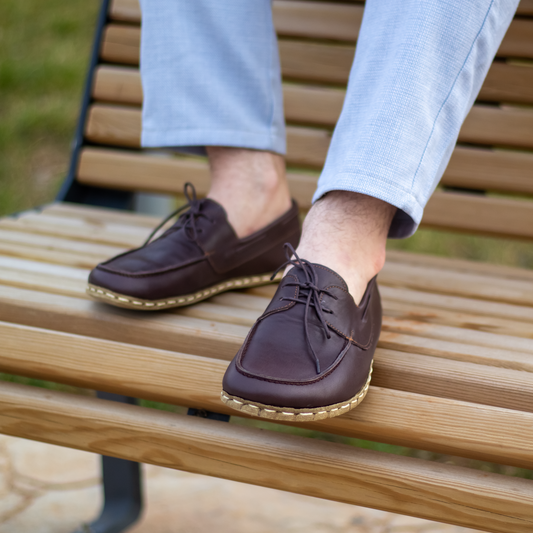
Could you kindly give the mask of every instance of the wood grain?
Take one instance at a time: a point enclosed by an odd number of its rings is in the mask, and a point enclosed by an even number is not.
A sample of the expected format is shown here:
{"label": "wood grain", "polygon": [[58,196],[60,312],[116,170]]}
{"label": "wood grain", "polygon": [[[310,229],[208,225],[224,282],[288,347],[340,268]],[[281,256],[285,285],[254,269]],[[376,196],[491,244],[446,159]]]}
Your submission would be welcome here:
{"label": "wood grain", "polygon": [[[169,352],[39,329],[5,323],[0,325],[4,348],[0,358],[0,367],[2,371],[133,396],[152,400],[234,414],[229,408],[220,406],[220,387],[227,362],[175,352]],[[499,408],[372,386],[371,391],[362,405],[343,416],[321,422],[310,423],[303,426],[359,438],[370,438],[374,440],[507,464],[527,468],[533,467],[533,413]],[[402,357],[396,359],[389,353],[389,366],[397,366]],[[516,380],[510,379],[508,384],[520,384],[521,378],[516,372]],[[485,393],[492,393],[489,380],[485,387]],[[533,402],[523,406],[533,412]],[[431,371],[429,361],[425,368]],[[530,375],[529,390],[533,380]]]}
{"label": "wood grain", "polygon": [[[207,191],[208,169],[207,164],[178,158],[155,158],[134,154],[100,150],[89,148],[83,151],[80,165],[79,180],[83,183],[128,189],[134,186],[142,190],[146,190],[177,193],[181,190],[190,170],[197,172],[200,177],[198,181],[199,189],[203,194]],[[422,222],[423,226],[495,236],[510,236],[529,239],[533,238],[533,207],[529,201],[444,192],[436,192],[428,203]],[[530,159],[529,154],[517,154],[516,159],[510,154],[482,154],[477,149],[457,149],[457,160],[450,162],[452,184],[461,171],[457,169],[462,162],[465,168],[464,175],[468,176],[468,169],[474,169],[474,164],[470,165],[470,154],[473,162],[485,159],[489,176],[494,173],[494,167],[490,169],[490,162],[495,161],[504,167],[506,161],[512,160],[514,164],[525,172],[531,172]],[[292,193],[303,209],[309,208],[315,188],[316,178],[304,174],[290,173],[289,180]],[[472,185],[475,181],[480,188],[481,180],[464,180]],[[528,177],[519,177],[518,182],[528,182]],[[515,171],[514,175],[521,176],[522,170]],[[446,173],[442,183],[447,183]],[[147,175],[151,176],[150,181],[145,180]]]}
{"label": "wood grain", "polygon": [[469,232],[484,235],[500,237],[516,237],[531,240],[533,236],[533,205],[530,201],[510,199],[495,197],[485,197],[472,194],[444,192],[437,191],[433,194],[425,208],[422,224],[427,227]]}
{"label": "wood grain", "polygon": [[506,533],[527,533],[533,525],[533,516],[530,503],[533,493],[531,482],[526,480],[433,463],[299,437],[241,427],[85,397],[73,397],[64,393],[40,390],[20,385],[6,384],[0,392],[0,429],[4,433],[132,460],[340,501],[467,526],[480,527],[488,531]]}
{"label": "wood grain", "polygon": [[[249,327],[229,322],[201,319],[178,313],[145,314],[128,312],[117,308],[99,305],[83,299],[84,295],[80,294],[77,298],[49,294],[7,286],[3,286],[0,301],[4,305],[0,312],[0,320],[11,321],[29,326],[142,346],[152,349],[179,350],[227,361],[231,360],[244,340]],[[445,354],[440,358],[418,354],[405,345],[401,351],[379,348],[377,352],[374,381],[376,385],[395,389],[519,410],[532,410],[533,389],[531,385],[532,375],[526,372],[503,368],[505,361],[493,361],[494,367],[450,359],[450,354]],[[424,332],[411,331],[411,335],[407,342],[416,343],[415,336]],[[518,353],[515,365],[522,356]]]}
{"label": "wood grain", "polygon": [[[328,126],[333,126],[338,118],[343,104],[345,93],[344,89],[293,83],[284,83],[283,88],[285,115],[287,121]],[[533,103],[533,78],[532,69],[521,65],[494,63],[483,85],[479,98],[484,101]],[[96,70],[92,96],[98,101],[125,104],[142,105],[142,88],[138,70],[130,67],[100,65]],[[520,119],[525,126],[518,126],[525,135],[525,139],[518,139],[518,145],[530,143],[531,136],[529,115],[526,109],[525,119]],[[515,135],[513,130],[505,127],[506,134]],[[497,107],[486,112],[485,117],[491,111],[495,112],[500,111]],[[469,127],[468,122],[473,119],[467,118],[465,136]],[[512,144],[510,139],[502,144]],[[475,108],[471,113],[476,113]]]}
{"label": "wood grain", "polygon": [[[404,314],[384,317],[383,326],[378,346],[405,352],[423,354],[453,360],[513,369],[524,371],[533,371],[531,360],[532,350],[531,340],[519,336],[496,334],[490,328],[494,324],[489,319],[489,330],[484,332],[464,328],[465,323],[471,326],[474,322],[453,323],[454,328],[444,324],[436,326],[425,322],[422,312],[417,313],[403,305]],[[51,295],[60,295],[87,298],[85,292],[88,270],[59,268],[48,265],[39,272],[34,262],[21,260],[15,261],[0,257],[0,281],[4,286],[43,291]],[[197,327],[202,330],[209,329],[209,324],[216,324],[223,330],[223,324],[244,326],[246,332],[268,304],[268,299],[263,299],[262,305],[254,309],[223,304],[229,298],[237,298],[239,294],[230,294],[192,306],[173,311],[175,325],[179,326],[181,320],[199,319]],[[531,325],[522,324],[527,335],[531,336]],[[427,300],[434,299],[434,294],[427,294]],[[390,303],[385,298],[384,305],[387,310]],[[239,342],[244,340],[243,332]],[[479,302],[478,308],[484,307]],[[233,355],[239,346],[236,346]]]}
{"label": "wood grain", "polygon": [[[281,36],[301,37],[313,39],[323,39],[343,41],[357,41],[363,15],[364,6],[360,4],[353,5],[329,2],[306,2],[290,0],[274,0],[272,7],[274,24],[277,34]],[[499,57],[533,58],[533,21],[526,19],[515,18],[512,22],[497,53]],[[111,8],[111,18],[131,22],[140,22],[140,9],[132,0],[121,0],[114,2]],[[521,11],[528,10],[525,4]]]}
{"label": "wood grain", "polygon": [[[502,192],[519,192],[529,194],[533,193],[533,154],[516,151],[456,147],[441,182],[445,185]],[[138,109],[106,104],[97,104],[90,108],[85,137],[92,142],[107,145],[139,148],[142,116]],[[291,165],[320,169],[324,163],[329,148],[331,133],[324,129],[287,126],[287,162]],[[490,129],[485,123],[494,114],[491,108],[474,107],[472,114],[475,125],[480,134],[478,141],[482,137],[494,143],[505,144],[504,137],[509,143],[515,140],[511,124],[517,125],[517,133],[523,134],[522,146],[530,142],[525,140],[529,136],[533,145],[533,114],[525,113],[520,121],[516,119],[520,113],[513,109],[497,110],[497,118]],[[207,185],[206,164],[196,159],[173,158],[185,167],[181,173],[177,167],[173,170],[179,175],[193,172],[192,179],[199,179],[202,188]],[[157,172],[145,168],[152,180],[137,180],[137,187],[144,183],[143,187],[156,191],[176,191],[176,187],[169,188],[173,182],[171,178],[159,181]],[[98,172],[94,171],[95,178],[101,180],[105,175],[118,176],[130,173],[116,168],[105,171],[105,166],[100,165]],[[82,158],[79,174],[81,180],[87,179],[87,169]],[[152,158],[146,160],[161,168],[173,159],[167,158],[158,163]],[[474,126],[468,120],[465,124],[468,139]],[[111,151],[106,158],[103,151],[97,153],[111,165]],[[125,157],[136,158],[135,154],[127,153],[121,159],[121,164],[126,163]],[[313,187],[308,192],[307,206],[314,191]],[[89,147],[88,154],[97,154]],[[140,168],[134,175],[141,176]],[[479,119],[488,110],[486,117]],[[93,165],[98,161],[93,157]],[[180,179],[179,188],[183,186]],[[531,127],[527,125],[529,119]]]}
{"label": "wood grain", "polygon": [[[279,46],[282,73],[285,78],[333,84],[347,84],[355,49],[352,45],[321,43],[280,39]],[[532,85],[533,71],[528,66],[510,65],[495,62],[491,67],[484,85],[479,96],[482,100],[528,103],[533,103]],[[134,27],[114,24],[109,24],[105,31],[102,44],[101,59],[106,62],[137,66],[139,59],[140,30]]]}
{"label": "wood grain", "polygon": [[[378,278],[380,283],[385,285],[410,288],[436,293],[466,297],[473,297],[480,300],[495,301],[525,306],[524,312],[527,316],[527,308],[533,308],[533,282],[529,280],[501,279],[497,276],[485,275],[473,272],[454,272],[438,266],[419,266],[415,264],[399,263],[386,263]],[[480,301],[479,306],[484,306]]]}
{"label": "wood grain", "polygon": [[[141,18],[141,12],[138,0],[112,0],[110,8],[110,18],[114,20],[133,22],[140,22]],[[518,15],[533,15],[533,0],[521,0],[516,11]],[[347,0],[350,2],[360,5],[364,5],[364,2],[357,0]],[[328,1],[328,5],[344,5],[333,1]],[[275,6],[279,0],[274,0],[274,4]],[[322,5],[326,4],[322,1]]]}
{"label": "wood grain", "polygon": [[508,279],[533,281],[533,270],[519,267],[490,263],[486,263],[453,257],[437,256],[421,253],[416,253],[399,250],[387,250],[387,262],[392,263],[411,264],[419,266],[424,266],[441,268],[458,272],[477,273],[489,275]]}
{"label": "wood grain", "polygon": [[[478,104],[473,107],[462,126],[458,141],[478,144],[497,145],[521,148],[533,148],[533,112],[527,109],[505,106],[501,108]],[[283,84],[285,116],[288,123],[295,122],[302,124],[309,124],[334,127],[342,109],[345,91],[336,88],[316,87],[294,84]],[[93,95],[97,100],[122,104],[142,104],[142,90],[138,72],[133,69],[118,67],[100,66],[96,73]],[[513,181],[521,178],[521,186],[526,188],[529,192],[533,192],[533,175],[527,174],[523,177],[525,165],[520,168],[522,175],[516,177]],[[329,143],[329,134],[319,147],[320,155],[315,164],[322,166]],[[531,170],[531,161],[526,169]],[[304,156],[303,163],[309,164]],[[477,168],[472,162],[471,169]],[[311,147],[306,147],[307,153]],[[289,128],[289,142],[291,141]]]}
{"label": "wood grain", "polygon": [[[506,269],[502,267],[477,268],[475,262],[459,261],[457,269],[453,267],[455,260],[426,259],[414,255],[410,261],[406,259],[387,262],[379,277],[380,284],[391,287],[404,288],[431,293],[425,301],[428,306],[432,298],[439,293],[448,297],[459,297],[456,310],[462,309],[469,312],[478,312],[483,315],[510,317],[519,320],[533,321],[533,280],[528,271],[517,269]],[[41,235],[51,237],[56,246],[64,239],[61,249],[67,250],[71,239],[78,242],[72,246],[87,259],[105,256],[107,251],[116,250],[118,245],[123,247],[140,245],[150,231],[153,218],[139,216],[139,223],[130,223],[132,215],[123,215],[102,210],[102,219],[98,214],[100,209],[85,207],[77,218],[71,214],[62,217],[60,208],[39,213],[29,212],[17,219],[6,218],[0,220],[0,231],[7,231],[15,241],[17,232],[23,233],[20,239],[36,246]],[[29,262],[34,269],[45,271],[47,267],[34,262]],[[456,196],[453,192],[441,194]],[[448,300],[443,299],[435,308]],[[491,309],[504,309],[504,313]],[[474,299],[470,304],[468,298]],[[409,297],[405,293],[402,298]],[[44,237],[43,242],[49,242]]]}

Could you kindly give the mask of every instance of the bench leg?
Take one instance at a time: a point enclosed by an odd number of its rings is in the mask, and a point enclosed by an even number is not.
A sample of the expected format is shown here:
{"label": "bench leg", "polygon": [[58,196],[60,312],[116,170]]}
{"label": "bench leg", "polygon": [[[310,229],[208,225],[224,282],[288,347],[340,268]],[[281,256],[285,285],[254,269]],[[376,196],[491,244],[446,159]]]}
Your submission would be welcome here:
{"label": "bench leg", "polygon": [[[74,533],[120,533],[134,523],[139,518],[142,508],[142,491],[140,465],[135,462],[106,456],[102,456],[102,466],[104,497],[104,504],[100,515],[93,523],[85,524]],[[97,392],[99,398],[133,404],[136,399],[125,396],[107,393]]]}

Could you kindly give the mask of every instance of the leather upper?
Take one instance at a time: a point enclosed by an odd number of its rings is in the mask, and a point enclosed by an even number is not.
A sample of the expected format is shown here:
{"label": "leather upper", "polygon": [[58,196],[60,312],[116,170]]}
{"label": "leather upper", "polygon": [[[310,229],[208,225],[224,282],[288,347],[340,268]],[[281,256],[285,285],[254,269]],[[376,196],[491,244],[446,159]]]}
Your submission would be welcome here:
{"label": "leather upper", "polygon": [[[306,277],[302,269],[295,267],[284,277],[274,297],[264,313],[253,326],[244,344],[230,365],[224,378],[223,389],[229,394],[268,405],[301,408],[329,405],[344,401],[354,396],[366,384],[381,327],[381,304],[375,277],[370,281],[360,305],[356,305],[343,279],[329,268],[316,264],[311,264],[316,276],[320,302],[329,333],[329,338],[314,305],[310,305],[305,316],[309,288],[305,289]],[[320,371],[317,373],[317,364],[312,348],[319,360]],[[303,326],[307,319],[307,332]]]}
{"label": "leather upper", "polygon": [[299,243],[300,229],[297,204],[293,202],[290,210],[268,226],[243,239],[239,239],[228,221],[224,208],[212,199],[194,200],[194,216],[182,215],[175,224],[161,236],[145,246],[126,252],[98,265],[90,274],[89,283],[123,294],[143,299],[155,300],[193,292],[234,277],[258,275],[274,271],[285,260],[283,247],[284,242]]}

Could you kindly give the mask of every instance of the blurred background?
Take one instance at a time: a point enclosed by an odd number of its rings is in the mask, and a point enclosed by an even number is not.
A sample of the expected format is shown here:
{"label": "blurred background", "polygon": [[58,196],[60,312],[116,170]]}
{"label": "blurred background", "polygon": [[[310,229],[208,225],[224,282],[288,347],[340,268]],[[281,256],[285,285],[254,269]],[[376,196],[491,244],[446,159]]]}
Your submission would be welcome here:
{"label": "blurred background", "polygon": [[[98,0],[49,0],[45,2],[37,0],[2,0],[0,9],[0,216],[30,208],[53,200],[67,170],[70,154],[70,146],[74,133],[99,4]],[[401,241],[389,241],[390,248],[533,268],[533,244],[510,240],[469,236],[420,229],[412,238]]]}

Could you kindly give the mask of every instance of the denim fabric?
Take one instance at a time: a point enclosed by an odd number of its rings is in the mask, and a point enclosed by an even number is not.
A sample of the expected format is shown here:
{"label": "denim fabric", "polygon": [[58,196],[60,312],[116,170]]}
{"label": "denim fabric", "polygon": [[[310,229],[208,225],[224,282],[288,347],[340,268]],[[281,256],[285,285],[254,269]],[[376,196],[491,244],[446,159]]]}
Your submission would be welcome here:
{"label": "denim fabric", "polygon": [[[450,158],[461,125],[471,107],[518,4],[518,0],[367,0],[364,16],[343,110],[335,130],[314,200],[333,190],[354,191],[379,198],[399,208],[388,236],[402,238],[413,234],[421,219],[424,207],[439,181]],[[176,146],[198,152],[206,145],[234,146],[285,152],[285,139],[278,54],[269,0],[193,0],[141,0],[143,19],[141,62],[144,96],[142,144],[146,146]]]}

